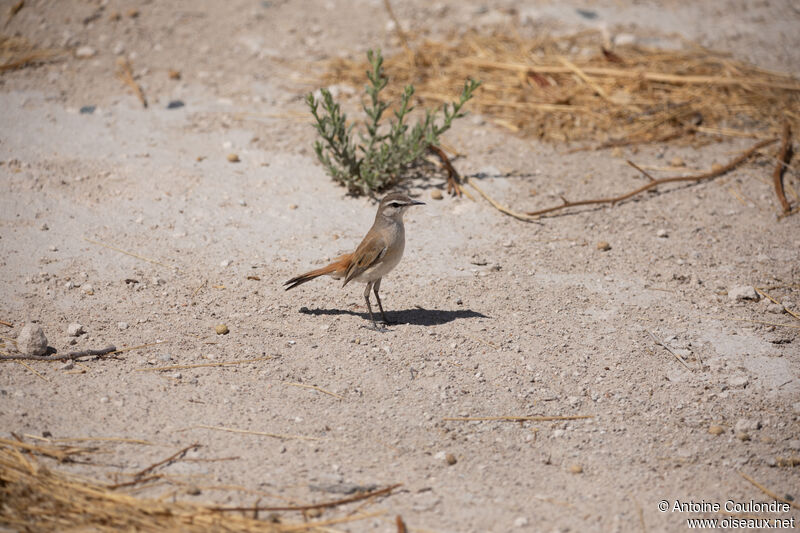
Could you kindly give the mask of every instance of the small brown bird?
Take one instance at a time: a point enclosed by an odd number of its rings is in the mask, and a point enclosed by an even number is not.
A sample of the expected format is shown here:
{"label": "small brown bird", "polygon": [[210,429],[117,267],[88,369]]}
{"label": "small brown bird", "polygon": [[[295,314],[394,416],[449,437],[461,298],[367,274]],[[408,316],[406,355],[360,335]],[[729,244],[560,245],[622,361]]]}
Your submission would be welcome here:
{"label": "small brown bird", "polygon": [[370,291],[373,290],[384,322],[389,323],[383,309],[379,294],[381,280],[387,274],[401,261],[405,243],[403,216],[408,207],[425,203],[416,201],[401,193],[392,193],[383,198],[380,204],[372,227],[354,252],[340,256],[327,266],[297,276],[285,282],[285,289],[288,290],[322,275],[329,275],[336,279],[344,278],[343,287],[353,280],[366,283],[364,295],[368,311],[374,327],[378,329],[372,311],[370,300]]}

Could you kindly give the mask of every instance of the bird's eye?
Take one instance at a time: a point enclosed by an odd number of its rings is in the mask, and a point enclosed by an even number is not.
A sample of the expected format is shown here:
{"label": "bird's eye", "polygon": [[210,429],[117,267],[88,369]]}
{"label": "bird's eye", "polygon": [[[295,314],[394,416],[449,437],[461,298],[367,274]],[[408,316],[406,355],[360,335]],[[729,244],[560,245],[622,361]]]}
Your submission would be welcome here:
{"label": "bird's eye", "polygon": [[388,205],[395,208],[400,207],[400,204],[397,202],[392,202]]}

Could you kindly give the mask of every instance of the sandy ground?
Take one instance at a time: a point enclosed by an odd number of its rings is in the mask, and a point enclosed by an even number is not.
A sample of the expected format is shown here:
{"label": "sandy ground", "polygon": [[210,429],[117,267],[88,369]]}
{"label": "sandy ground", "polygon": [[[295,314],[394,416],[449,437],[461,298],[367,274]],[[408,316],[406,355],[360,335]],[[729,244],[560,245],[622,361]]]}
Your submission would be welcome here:
{"label": "sandy ground", "polygon": [[[586,209],[528,224],[504,216],[480,200],[429,198],[439,179],[415,183],[411,190],[428,203],[406,215],[406,257],[382,285],[383,303],[396,324],[383,333],[369,330],[360,288],[321,279],[286,294],[280,282],[354,248],[373,220],[375,203],[346,196],[319,168],[309,147],[314,137],[301,98],[312,86],[310,62],[336,55],[360,56],[370,46],[397,49],[381,2],[125,2],[28,2],[4,30],[45,46],[91,47],[94,53],[0,76],[0,310],[4,337],[14,337],[26,321],[37,322],[57,351],[163,343],[65,369],[58,363],[32,364],[41,378],[15,362],[0,365],[0,434],[125,437],[150,440],[155,446],[106,443],[94,466],[78,469],[103,480],[142,468],[194,442],[204,445],[191,457],[237,459],[217,462],[176,462],[162,471],[186,482],[141,492],[150,496],[177,489],[179,498],[228,504],[281,504],[285,500],[211,487],[234,484],[302,503],[340,497],[351,488],[403,484],[393,495],[367,508],[388,513],[338,528],[345,531],[394,531],[394,515],[402,515],[412,531],[683,531],[688,517],[722,515],[658,511],[659,501],[770,501],[739,474],[743,472],[785,498],[800,498],[800,475],[778,460],[800,454],[800,322],[769,301],[735,300],[730,293],[737,287],[767,287],[787,308],[800,312],[800,217],[780,219],[770,180],[774,161],[761,157],[710,183],[673,187],[612,208]],[[765,66],[798,74],[800,11],[792,2],[532,2],[509,14],[513,2],[396,3],[400,22],[436,37],[458,26],[502,25],[522,15],[567,32],[598,25],[664,40],[679,35]],[[623,160],[656,165],[680,157],[695,170],[726,162],[753,141],[735,140],[694,148],[666,146],[566,154],[564,148],[519,139],[473,116],[458,123],[446,140],[468,156],[456,164],[500,200],[525,210],[551,205],[562,193],[571,198],[610,195],[644,182]],[[116,56],[128,56],[151,104],[146,111],[114,75]],[[592,415],[587,419],[551,422],[447,421],[448,416]],[[241,365],[146,371],[161,366],[258,359]],[[282,439],[204,429],[201,425],[306,437]],[[650,333],[687,359],[687,371]],[[76,338],[66,334],[70,323],[82,324],[87,332]],[[800,519],[797,509],[771,517]],[[594,20],[578,14],[576,7],[596,12]],[[224,336],[213,331],[222,322],[231,330]],[[318,386],[336,396],[288,383]],[[796,169],[785,179],[798,188]]]}

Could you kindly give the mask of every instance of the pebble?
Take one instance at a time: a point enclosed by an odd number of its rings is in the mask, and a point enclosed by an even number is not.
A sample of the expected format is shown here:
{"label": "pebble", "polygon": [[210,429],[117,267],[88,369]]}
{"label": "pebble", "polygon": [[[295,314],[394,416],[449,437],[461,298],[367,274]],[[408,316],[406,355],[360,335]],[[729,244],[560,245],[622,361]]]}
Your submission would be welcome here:
{"label": "pebble", "polygon": [[433,189],[431,192],[431,198],[435,200],[441,200],[443,199],[443,195],[440,189]]}
{"label": "pebble", "polygon": [[658,238],[666,238],[669,236],[667,230],[662,228],[663,229],[659,229],[656,234]]}
{"label": "pebble", "polygon": [[581,474],[583,471],[583,467],[579,464],[573,464],[569,466],[568,470],[570,473],[577,474]]}
{"label": "pebble", "polygon": [[719,425],[711,425],[708,430],[709,434],[717,436],[723,434],[725,431],[724,427]]}
{"label": "pebble", "polygon": [[125,47],[123,43],[119,42],[114,46],[113,51],[114,55],[120,55],[124,54],[125,50]]}
{"label": "pebble", "polygon": [[596,246],[598,250],[603,251],[607,251],[611,249],[611,245],[608,242],[604,241],[599,241]]}
{"label": "pebble", "polygon": [[69,360],[58,368],[61,370],[70,370],[74,368],[74,362],[71,360]]}
{"label": "pebble", "polygon": [[737,421],[735,425],[735,430],[737,433],[742,432],[752,431],[760,429],[763,426],[759,420],[742,418]]}
{"label": "pebble", "polygon": [[771,303],[767,305],[767,311],[774,314],[781,314],[785,313],[785,307],[779,304]]}
{"label": "pebble", "polygon": [[744,432],[738,432],[736,435],[737,438],[742,441],[750,441],[751,437],[748,433]]}
{"label": "pebble", "polygon": [[232,261],[228,259],[224,260],[220,263],[220,265],[221,267],[226,268],[232,264]]}
{"label": "pebble", "polygon": [[96,55],[96,50],[89,46],[82,46],[77,48],[75,52],[75,57],[82,59],[90,58]]}
{"label": "pebble", "polygon": [[[168,103],[167,108],[168,109],[176,109],[184,107],[184,102],[180,100],[173,100]],[[237,162],[238,160],[238,156],[236,156],[237,158]],[[230,160],[230,154],[229,157],[229,162]]]}
{"label": "pebble", "polygon": [[105,404],[109,403],[110,400],[109,399],[107,396],[104,396],[100,398],[99,402]]}
{"label": "pebble", "polygon": [[711,170],[713,172],[720,172],[724,167],[724,166],[718,163],[714,163],[713,165],[712,163]]}
{"label": "pebble", "polygon": [[227,160],[232,163],[236,163],[240,162],[240,159],[238,155],[234,153],[230,153],[227,157]]}
{"label": "pebble", "polygon": [[85,327],[78,323],[72,323],[68,325],[67,331],[68,335],[72,337],[77,337],[85,333]]}
{"label": "pebble", "polygon": [[457,460],[455,456],[451,453],[447,453],[445,457],[447,464],[452,466],[453,465],[457,463]]}
{"label": "pebble", "polygon": [[40,230],[43,231],[47,231],[49,230],[49,226],[45,223],[44,223],[40,226]]}
{"label": "pebble", "polygon": [[728,379],[728,385],[732,388],[745,388],[749,382],[749,378],[746,376],[736,376]]}
{"label": "pebble", "polygon": [[47,340],[41,327],[35,324],[26,324],[20,332],[17,338],[17,348],[22,354],[29,355],[44,355],[47,350]]}
{"label": "pebble", "polygon": [[221,335],[227,335],[229,332],[229,328],[224,324],[220,324],[216,326],[215,325],[215,330],[216,334]]}
{"label": "pebble", "polygon": [[685,166],[685,164],[684,160],[680,157],[674,157],[670,162],[671,166],[676,167],[681,167]]}
{"label": "pebble", "polygon": [[751,300],[755,301],[759,300],[759,295],[752,286],[740,285],[742,286],[736,286],[728,290],[728,298],[732,300],[737,301]]}
{"label": "pebble", "polygon": [[126,322],[119,322],[118,324],[118,328],[121,330],[125,330],[129,328],[129,324]]}
{"label": "pebble", "polygon": [[94,105],[85,105],[87,106],[82,106],[79,110],[80,115],[81,114],[92,114],[96,111],[96,106]]}
{"label": "pebble", "polygon": [[171,355],[167,353],[162,353],[164,354],[161,354],[157,357],[163,362],[168,362],[172,360],[172,359]]}
{"label": "pebble", "polygon": [[288,206],[290,210],[296,210],[298,207],[298,205],[296,204],[291,204]]}
{"label": "pebble", "polygon": [[81,288],[85,294],[89,295],[93,295],[94,293],[93,287],[91,284],[87,283],[81,285]]}
{"label": "pebble", "polygon": [[787,443],[789,448],[795,451],[800,451],[800,439],[792,439]]}
{"label": "pebble", "polygon": [[529,519],[526,517],[519,517],[514,520],[513,526],[519,528],[526,527],[529,523]]}
{"label": "pebble", "polygon": [[171,375],[172,378],[178,380],[182,379],[182,374],[179,372],[177,372]]}

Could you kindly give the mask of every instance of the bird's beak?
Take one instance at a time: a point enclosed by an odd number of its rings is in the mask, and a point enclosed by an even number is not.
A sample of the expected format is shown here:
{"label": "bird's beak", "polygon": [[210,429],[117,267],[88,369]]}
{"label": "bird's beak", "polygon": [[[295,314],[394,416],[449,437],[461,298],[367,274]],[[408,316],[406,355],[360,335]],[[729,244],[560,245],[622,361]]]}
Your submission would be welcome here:
{"label": "bird's beak", "polygon": [[425,205],[425,203],[424,202],[412,200],[410,204],[408,205]]}

